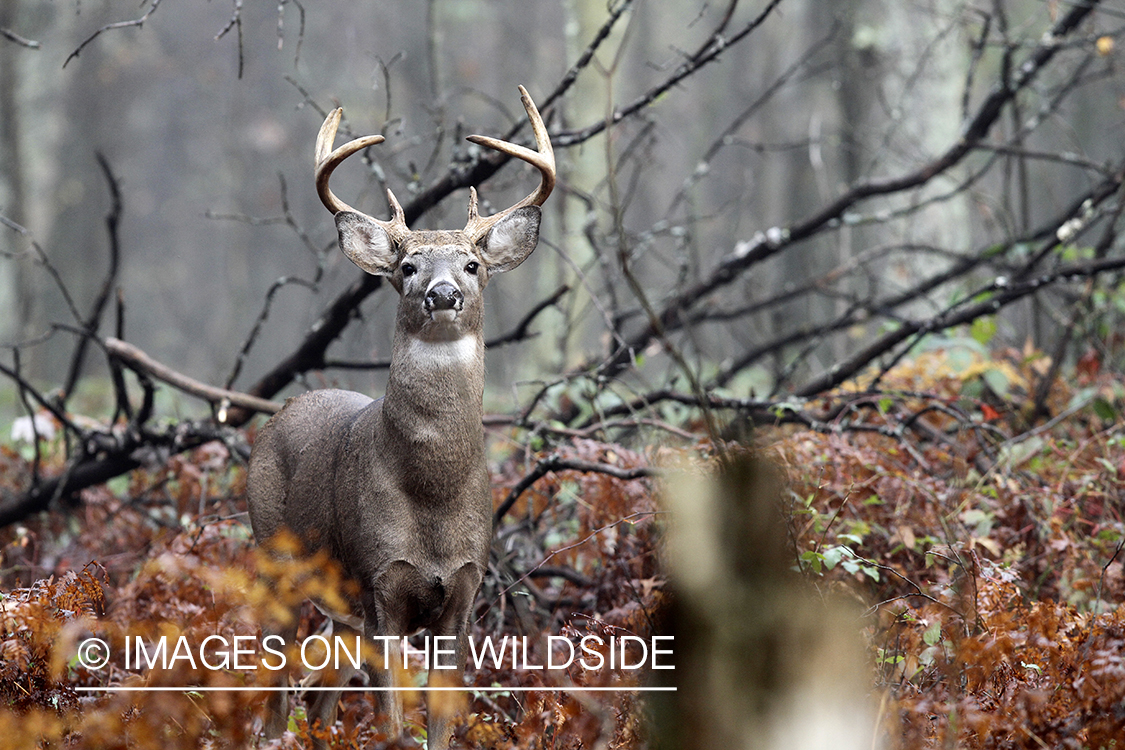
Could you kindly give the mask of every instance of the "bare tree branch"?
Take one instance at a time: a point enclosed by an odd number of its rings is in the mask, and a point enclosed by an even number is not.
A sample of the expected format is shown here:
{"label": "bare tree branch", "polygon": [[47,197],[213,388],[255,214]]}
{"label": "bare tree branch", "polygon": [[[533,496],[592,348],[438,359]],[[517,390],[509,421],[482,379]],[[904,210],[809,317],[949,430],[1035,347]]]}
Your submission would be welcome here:
{"label": "bare tree branch", "polygon": [[729,36],[722,34],[731,18],[729,12],[704,43],[667,77],[628,104],[613,110],[607,117],[580,130],[553,136],[552,141],[556,148],[564,148],[581,143],[650,106],[668,91],[703,67],[715,61],[729,48],[745,39],[762,25],[783,0],[771,0],[759,13],[742,27]]}
{"label": "bare tree branch", "polygon": [[[282,404],[235,391],[210,386],[173,370],[151,358],[143,351],[131,344],[112,337],[105,340],[105,346],[110,355],[120,360],[136,371],[146,373],[184,392],[218,405],[228,404],[244,410],[273,414],[281,409]],[[219,423],[223,423],[222,415],[227,406],[221,406]]]}
{"label": "bare tree branch", "polygon": [[981,142],[999,119],[1006,105],[1031,84],[1062,47],[1062,42],[1098,4],[1098,0],[1084,0],[1075,3],[1040,41],[1017,71],[1010,85],[997,85],[981,104],[958,140],[937,157],[909,173],[893,178],[873,180],[856,185],[811,216],[786,228],[777,227],[760,233],[725,259],[705,278],[679,291],[665,302],[658,320],[630,338],[628,347],[602,365],[601,372],[607,376],[612,376],[628,365],[634,352],[642,350],[662,334],[681,328],[689,310],[713,292],[735,281],[747,269],[799,242],[838,225],[845,212],[859,202],[877,196],[901,192],[923,185],[957,164]]}
{"label": "bare tree branch", "polygon": [[[237,30],[238,72],[237,76],[240,80],[243,76],[244,64],[244,45],[242,25],[242,4],[243,0],[233,0],[233,9],[231,18],[226,26],[219,31],[215,38],[216,42],[222,39],[233,27]],[[279,45],[280,43],[280,27],[281,9],[282,5],[279,5]]]}
{"label": "bare tree branch", "polygon": [[1047,285],[1061,280],[1072,281],[1086,279],[1101,273],[1125,269],[1125,258],[1117,257],[1061,266],[1054,271],[1017,283],[1011,283],[1005,278],[997,279],[969,299],[985,297],[974,304],[958,305],[934,317],[922,321],[905,323],[899,329],[885,334],[837,364],[826,373],[810,381],[796,391],[797,397],[811,397],[842,384],[880,356],[894,350],[900,343],[915,340],[918,335],[941,331],[999,311],[1008,305],[1037,292]]}
{"label": "bare tree branch", "polygon": [[102,27],[96,31],[82,42],[65,60],[62,67],[65,68],[71,60],[77,58],[85,47],[91,43],[103,33],[114,30],[131,27],[141,27],[155,11],[162,0],[151,0],[150,5],[140,17],[132,20],[112,23]]}
{"label": "bare tree branch", "polygon": [[[1077,196],[1057,215],[1025,234],[1014,237],[1000,246],[990,246],[954,260],[948,268],[926,277],[893,295],[855,302],[834,319],[802,326],[761,343],[744,352],[722,367],[709,383],[709,387],[724,386],[738,373],[770,354],[804,342],[844,330],[866,319],[882,316],[900,323],[905,319],[896,310],[922,299],[943,285],[965,278],[971,273],[992,266],[995,273],[1002,273],[1018,280],[1028,276],[1043,257],[1058,245],[1057,230],[1101,204],[1121,190],[1125,164],[1120,164],[1115,174],[1093,185],[1088,191]],[[1015,249],[1036,242],[1042,243],[1040,249],[1018,266],[1005,265],[1005,260]],[[773,297],[747,305],[744,310],[749,313],[776,306],[793,298],[793,294],[784,291]],[[697,322],[708,319],[707,311],[692,315],[688,322]],[[807,289],[811,292],[822,288],[815,283],[792,293]]]}
{"label": "bare tree branch", "polygon": [[104,280],[83,326],[88,335],[79,337],[77,341],[66,380],[63,387],[62,398],[63,404],[72,395],[81,374],[90,337],[96,336],[101,322],[101,318],[117,277],[120,260],[120,245],[118,228],[122,212],[122,202],[119,184],[103,154],[96,153],[97,161],[106,179],[111,199],[111,207],[105,219],[108,242],[108,266]]}

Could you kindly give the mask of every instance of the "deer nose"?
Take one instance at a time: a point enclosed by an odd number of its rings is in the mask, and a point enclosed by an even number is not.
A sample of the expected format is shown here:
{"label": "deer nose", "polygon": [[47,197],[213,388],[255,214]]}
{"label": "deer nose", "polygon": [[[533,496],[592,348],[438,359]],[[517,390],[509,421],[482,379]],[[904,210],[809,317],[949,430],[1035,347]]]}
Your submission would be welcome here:
{"label": "deer nose", "polygon": [[436,310],[460,310],[463,306],[463,294],[456,286],[447,281],[441,281],[427,291],[425,299],[425,307],[428,312],[432,312]]}

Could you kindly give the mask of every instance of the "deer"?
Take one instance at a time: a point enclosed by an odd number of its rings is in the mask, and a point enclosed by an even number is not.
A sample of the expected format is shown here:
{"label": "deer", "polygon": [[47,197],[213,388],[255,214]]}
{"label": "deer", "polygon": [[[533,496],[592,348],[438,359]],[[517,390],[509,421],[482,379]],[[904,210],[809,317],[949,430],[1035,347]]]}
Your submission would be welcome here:
{"label": "deer", "polygon": [[[403,706],[388,662],[401,664],[399,639],[424,630],[453,644],[456,684],[463,687],[472,607],[487,568],[493,530],[491,493],[482,424],[484,379],[483,290],[493,275],[513,270],[528,258],[538,243],[541,207],[555,186],[555,160],[546,127],[526,88],[518,87],[535,138],[536,150],[486,136],[468,135],[469,141],[529,163],[540,172],[540,184],[529,196],[490,216],[479,215],[477,189],[470,187],[467,222],[463,230],[411,230],[391,189],[385,191],[392,218],[383,221],[358,211],[336,197],[328,186],[331,174],[347,157],[385,140],[380,134],[358,138],[332,150],[343,110],[332,110],[320,128],[315,147],[315,184],[322,203],[334,215],[341,252],[363,271],[386,278],[399,295],[387,385],[381,399],[339,389],[312,390],[290,399],[261,429],[254,443],[247,477],[249,516],[259,546],[285,532],[297,537],[305,554],[325,550],[357,589],[347,597],[347,611],[328,611],[332,626],[376,642],[386,662],[363,665],[388,737],[398,738],[403,726]],[[307,706],[309,726],[332,727],[343,685],[356,674],[345,661],[328,690],[316,693]],[[446,750],[451,734],[449,703],[430,698],[428,738],[430,750]],[[269,699],[263,730],[267,738],[277,738],[288,725],[288,679]],[[280,629],[286,644],[295,640],[297,617]]]}

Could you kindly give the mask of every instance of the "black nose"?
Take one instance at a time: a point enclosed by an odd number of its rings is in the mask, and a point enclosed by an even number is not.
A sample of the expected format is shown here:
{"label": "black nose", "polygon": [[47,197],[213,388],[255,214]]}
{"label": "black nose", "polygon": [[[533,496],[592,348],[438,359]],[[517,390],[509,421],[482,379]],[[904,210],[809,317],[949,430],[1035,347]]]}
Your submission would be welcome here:
{"label": "black nose", "polygon": [[455,286],[445,280],[437,284],[426,293],[425,304],[427,311],[442,310],[460,310],[463,305],[463,293]]}

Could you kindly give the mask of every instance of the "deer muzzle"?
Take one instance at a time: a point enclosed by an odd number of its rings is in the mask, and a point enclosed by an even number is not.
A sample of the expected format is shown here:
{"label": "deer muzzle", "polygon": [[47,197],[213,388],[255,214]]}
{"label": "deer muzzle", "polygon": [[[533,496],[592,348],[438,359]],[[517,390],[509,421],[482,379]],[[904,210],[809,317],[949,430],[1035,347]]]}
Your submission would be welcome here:
{"label": "deer muzzle", "polygon": [[424,304],[426,310],[433,318],[438,313],[446,311],[456,314],[463,309],[464,301],[463,293],[453,284],[447,281],[440,281],[432,286],[426,293]]}

